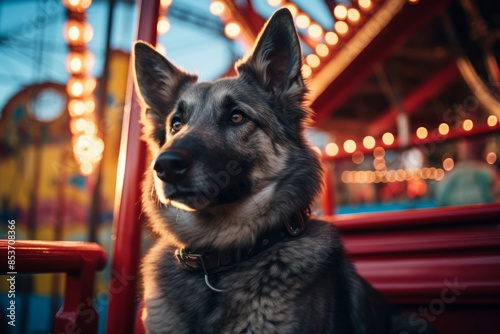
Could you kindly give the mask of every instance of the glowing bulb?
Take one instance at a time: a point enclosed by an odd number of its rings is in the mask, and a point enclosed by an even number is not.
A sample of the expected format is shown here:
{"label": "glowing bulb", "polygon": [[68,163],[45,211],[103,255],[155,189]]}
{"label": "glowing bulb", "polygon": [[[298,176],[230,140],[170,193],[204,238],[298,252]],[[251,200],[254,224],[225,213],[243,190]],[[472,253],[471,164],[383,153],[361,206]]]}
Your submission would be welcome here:
{"label": "glowing bulb", "polygon": [[317,55],[313,54],[311,54],[307,56],[306,59],[307,64],[311,67],[314,68],[318,67],[320,64],[320,59]]}
{"label": "glowing bulb", "polygon": [[318,44],[315,49],[316,53],[320,56],[322,57],[326,57],[329,53],[329,48],[324,44]]}
{"label": "glowing bulb", "polygon": [[308,29],[308,32],[311,37],[316,38],[320,37],[323,33],[323,30],[321,26],[315,23],[313,24],[311,24]]}
{"label": "glowing bulb", "polygon": [[226,8],[223,2],[221,1],[213,1],[210,5],[209,9],[212,14],[216,16],[220,16],[225,12]]}
{"label": "glowing bulb", "polygon": [[419,139],[423,139],[427,137],[428,135],[428,130],[424,127],[420,127],[416,130],[416,134]]}
{"label": "glowing bulb", "polygon": [[304,78],[309,78],[312,74],[312,70],[310,66],[306,64],[303,64],[302,67],[302,74]]}
{"label": "glowing bulb", "polygon": [[383,134],[382,139],[383,143],[386,145],[392,145],[394,142],[394,135],[392,133],[388,132],[387,132]]}
{"label": "glowing bulb", "polygon": [[358,151],[354,152],[351,158],[353,162],[354,163],[359,165],[360,164],[364,161],[364,154],[361,152]]}
{"label": "glowing bulb", "polygon": [[65,7],[72,11],[77,12],[82,12],[84,11],[91,5],[92,1],[90,0],[63,0],[63,3]]}
{"label": "glowing bulb", "polygon": [[339,148],[337,144],[332,142],[326,145],[325,150],[327,154],[327,155],[331,156],[335,156],[338,154],[339,150]]}
{"label": "glowing bulb", "polygon": [[473,124],[472,120],[468,119],[466,119],[465,121],[464,119],[463,125],[462,123],[463,128],[465,131],[469,131],[472,130],[473,126]]}
{"label": "glowing bulb", "polygon": [[371,148],[375,147],[375,142],[376,144],[374,137],[370,136],[366,136],[363,140],[363,144],[365,148],[369,149],[373,149]]}
{"label": "glowing bulb", "polygon": [[367,10],[371,8],[372,4],[371,0],[358,0],[358,3],[359,7],[365,10]]}
{"label": "glowing bulb", "polygon": [[347,16],[348,20],[354,23],[358,22],[360,19],[360,13],[357,9],[353,8],[350,8],[347,12]]}
{"label": "glowing bulb", "polygon": [[268,4],[273,7],[276,7],[280,5],[281,3],[282,5],[282,0],[267,0]]}
{"label": "glowing bulb", "polygon": [[304,14],[299,14],[296,19],[296,23],[299,28],[307,28],[310,24],[310,20],[308,16]]}
{"label": "glowing bulb", "polygon": [[447,135],[449,132],[449,125],[445,123],[441,123],[438,128],[439,133],[442,135]]}
{"label": "glowing bulb", "polygon": [[443,169],[446,171],[451,171],[454,167],[454,162],[452,158],[447,158],[443,160]]}
{"label": "glowing bulb", "polygon": [[348,153],[353,153],[356,149],[356,144],[354,140],[350,139],[349,139],[345,141],[343,145],[344,150]]}
{"label": "glowing bulb", "polygon": [[228,23],[225,27],[225,32],[226,36],[232,39],[236,38],[241,32],[241,28],[239,24],[235,22],[230,22],[232,23]]}
{"label": "glowing bulb", "polygon": [[80,100],[70,99],[68,103],[68,110],[70,114],[72,117],[81,116],[85,111],[85,104],[84,102]]}
{"label": "glowing bulb", "polygon": [[489,152],[486,157],[486,160],[488,164],[492,165],[496,162],[497,158],[497,156],[495,152]]}
{"label": "glowing bulb", "polygon": [[496,124],[497,126],[498,121],[497,117],[494,115],[490,115],[487,120],[487,124],[491,127],[495,126]]}
{"label": "glowing bulb", "polygon": [[339,39],[338,35],[334,32],[327,32],[325,35],[325,40],[327,44],[331,45],[335,45],[338,43]]}
{"label": "glowing bulb", "polygon": [[170,23],[166,17],[162,16],[158,21],[157,26],[157,30],[160,35],[165,34],[170,28]]}
{"label": "glowing bulb", "polygon": [[334,26],[335,30],[340,34],[342,35],[346,34],[349,30],[349,27],[347,23],[343,21],[337,21]]}
{"label": "glowing bulb", "polygon": [[340,20],[344,20],[347,16],[348,11],[346,6],[342,5],[338,5],[334,8],[334,12],[333,13],[336,19]]}
{"label": "glowing bulb", "polygon": [[68,81],[67,88],[68,94],[72,97],[80,97],[83,95],[84,91],[84,85],[81,79],[72,78]]}

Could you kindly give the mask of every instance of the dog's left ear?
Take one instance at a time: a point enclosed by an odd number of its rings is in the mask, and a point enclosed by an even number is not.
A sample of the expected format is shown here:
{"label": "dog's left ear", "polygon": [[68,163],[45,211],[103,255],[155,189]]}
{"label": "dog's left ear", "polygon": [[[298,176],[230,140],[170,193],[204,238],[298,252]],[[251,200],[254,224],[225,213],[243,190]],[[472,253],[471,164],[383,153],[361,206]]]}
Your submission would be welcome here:
{"label": "dog's left ear", "polygon": [[269,93],[276,97],[287,95],[292,95],[286,97],[299,100],[293,102],[302,102],[303,96],[305,92],[305,87],[301,73],[301,57],[302,59],[300,44],[291,13],[286,7],[279,10],[271,17],[259,36],[253,50],[248,58],[236,66],[240,75],[250,75]]}

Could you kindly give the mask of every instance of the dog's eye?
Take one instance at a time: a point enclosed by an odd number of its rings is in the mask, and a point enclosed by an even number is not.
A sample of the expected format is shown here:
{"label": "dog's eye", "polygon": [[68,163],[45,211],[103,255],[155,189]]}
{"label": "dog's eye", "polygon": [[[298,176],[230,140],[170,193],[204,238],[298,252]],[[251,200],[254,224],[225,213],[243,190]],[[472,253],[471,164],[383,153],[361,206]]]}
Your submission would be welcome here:
{"label": "dog's eye", "polygon": [[245,114],[241,111],[237,109],[236,109],[231,112],[231,114],[230,119],[233,124],[239,124],[241,123],[247,118]]}
{"label": "dog's eye", "polygon": [[173,116],[171,123],[171,127],[173,132],[178,132],[182,128],[183,124],[180,118],[181,117],[176,116],[174,118]]}

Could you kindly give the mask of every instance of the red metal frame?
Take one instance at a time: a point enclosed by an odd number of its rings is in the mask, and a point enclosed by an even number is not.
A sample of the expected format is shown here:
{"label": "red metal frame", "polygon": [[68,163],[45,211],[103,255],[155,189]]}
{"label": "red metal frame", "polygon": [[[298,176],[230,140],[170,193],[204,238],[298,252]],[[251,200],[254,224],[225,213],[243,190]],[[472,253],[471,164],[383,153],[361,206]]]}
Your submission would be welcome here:
{"label": "red metal frame", "polygon": [[343,239],[347,251],[354,261],[359,272],[395,303],[428,303],[440,295],[445,286],[445,280],[458,279],[461,286],[466,286],[457,302],[462,304],[477,303],[485,304],[500,303],[500,231],[497,227],[500,220],[500,203],[490,204],[399,211],[370,214],[354,214],[324,218],[337,226],[343,235]]}
{"label": "red metal frame", "polygon": [[15,250],[15,270],[16,274],[35,273],[66,273],[66,285],[63,306],[55,316],[54,333],[97,333],[98,315],[93,306],[94,280],[95,272],[103,269],[106,263],[106,253],[101,247],[94,243],[53,241],[35,241],[17,240],[9,246],[9,240],[0,240],[0,257],[6,261],[0,261],[0,271],[3,275],[14,271],[8,266],[7,257],[9,250]]}
{"label": "red metal frame", "polygon": [[[136,291],[136,286],[140,253],[141,237],[141,191],[140,187],[146,164],[146,150],[145,143],[140,140],[141,128],[139,121],[141,109],[134,88],[132,72],[130,70],[127,86],[126,104],[124,109],[124,113],[121,142],[120,146],[119,165],[120,169],[117,178],[116,207],[113,240],[114,240],[111,272],[118,272],[134,278],[127,284],[123,284],[115,275],[110,277],[110,294],[107,323],[107,333],[127,333],[134,327]],[[144,0],[137,3],[137,7],[139,15],[137,38],[156,46],[157,36],[157,25],[159,12],[160,0]],[[111,289],[119,285],[120,289]]]}
{"label": "red metal frame", "polygon": [[339,107],[371,72],[374,65],[380,62],[387,56],[397,47],[401,45],[409,38],[434,17],[443,12],[451,0],[421,0],[417,6],[406,5],[388,24],[366,47],[347,67],[316,99],[311,106],[315,111],[314,120],[317,125],[324,120]]}

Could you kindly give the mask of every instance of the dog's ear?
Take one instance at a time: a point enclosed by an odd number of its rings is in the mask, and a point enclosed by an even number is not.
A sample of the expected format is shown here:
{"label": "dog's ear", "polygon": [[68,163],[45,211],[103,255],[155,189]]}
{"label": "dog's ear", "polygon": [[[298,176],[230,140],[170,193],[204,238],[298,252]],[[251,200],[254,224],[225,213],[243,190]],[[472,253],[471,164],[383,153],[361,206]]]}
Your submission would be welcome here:
{"label": "dog's ear", "polygon": [[196,82],[197,77],[187,73],[179,69],[171,63],[151,46],[143,41],[135,42],[133,55],[134,59],[134,78],[136,87],[140,96],[146,105],[146,110],[142,120],[145,125],[146,136],[151,137],[161,145],[164,140],[165,124],[166,118],[173,109],[179,92],[187,85]]}
{"label": "dog's ear", "polygon": [[302,58],[300,44],[291,13],[286,7],[277,11],[269,20],[261,32],[253,49],[248,58],[236,66],[238,71],[242,75],[250,75],[269,93],[274,96],[290,98],[295,102],[302,102],[303,96],[306,90],[301,73]]}

